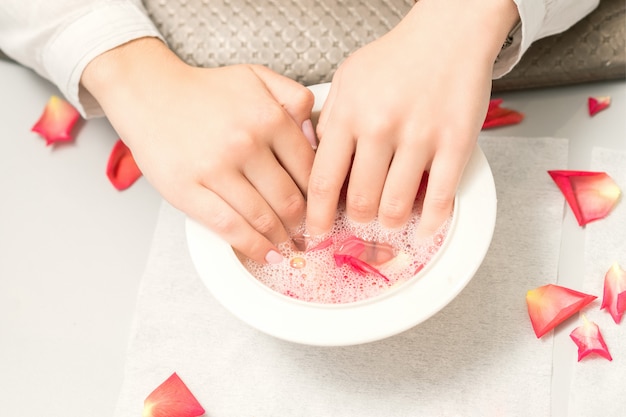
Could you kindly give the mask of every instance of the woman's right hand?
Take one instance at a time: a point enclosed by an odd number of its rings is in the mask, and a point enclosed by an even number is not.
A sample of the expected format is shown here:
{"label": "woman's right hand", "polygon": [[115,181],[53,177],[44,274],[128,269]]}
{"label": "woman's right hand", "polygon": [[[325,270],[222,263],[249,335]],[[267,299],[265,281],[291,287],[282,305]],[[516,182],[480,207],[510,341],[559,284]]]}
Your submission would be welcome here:
{"label": "woman's right hand", "polygon": [[305,197],[314,154],[311,144],[314,134],[310,119],[313,97],[310,91],[296,82],[260,66],[242,65],[210,69],[191,67],[180,60],[157,38],[142,38],[120,46],[97,57],[86,67],[81,80],[82,84],[99,102],[116,131],[131,150],[140,170],[166,200],[218,234],[243,254],[259,262],[275,263],[282,259],[277,246],[289,240],[289,230],[301,225],[305,212]]}

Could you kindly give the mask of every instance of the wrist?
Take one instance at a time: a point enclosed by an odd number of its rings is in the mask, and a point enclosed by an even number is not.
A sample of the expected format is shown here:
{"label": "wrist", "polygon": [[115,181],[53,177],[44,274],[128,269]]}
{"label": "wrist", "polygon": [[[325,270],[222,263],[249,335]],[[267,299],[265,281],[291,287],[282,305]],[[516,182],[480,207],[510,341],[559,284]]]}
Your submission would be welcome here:
{"label": "wrist", "polygon": [[92,60],[83,71],[81,78],[81,84],[100,104],[106,110],[106,103],[117,93],[129,92],[137,89],[142,85],[150,86],[152,82],[149,77],[157,69],[163,69],[171,67],[174,63],[182,63],[160,39],[152,37],[137,38],[103,53]]}
{"label": "wrist", "polygon": [[403,20],[401,24],[418,31],[422,28],[427,27],[432,36],[438,36],[458,45],[458,50],[481,54],[484,59],[493,64],[509,34],[519,22],[519,13],[516,3],[512,0],[416,0],[416,4]]}

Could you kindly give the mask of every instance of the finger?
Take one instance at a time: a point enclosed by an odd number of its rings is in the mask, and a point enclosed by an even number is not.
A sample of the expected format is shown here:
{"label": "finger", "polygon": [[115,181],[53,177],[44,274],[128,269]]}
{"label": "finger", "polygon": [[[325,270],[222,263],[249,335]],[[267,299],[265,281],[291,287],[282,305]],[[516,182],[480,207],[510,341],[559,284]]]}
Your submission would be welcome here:
{"label": "finger", "polygon": [[313,236],[318,236],[329,232],[334,221],[340,193],[342,187],[349,170],[354,149],[354,140],[347,132],[339,131],[327,131],[325,140],[321,142],[316,154],[308,186],[307,205],[307,231]]}
{"label": "finger", "polygon": [[[285,184],[275,181],[276,174],[285,171],[274,161],[275,168],[267,161],[265,165],[272,174],[268,175],[273,178],[269,181],[263,180],[257,180],[257,184],[253,184],[245,174],[233,173],[223,174],[219,186],[214,183],[207,187],[217,194],[236,211],[255,229],[276,246],[289,240],[288,232],[285,225],[273,206],[280,207],[272,193],[278,194],[278,187],[285,187]],[[299,189],[291,182],[296,195],[300,195]],[[294,222],[297,226],[301,219]],[[297,207],[297,203],[292,203],[293,207]],[[285,173],[286,178],[290,177]]]}
{"label": "finger", "polygon": [[390,228],[398,228],[405,224],[409,218],[413,209],[415,199],[428,158],[427,153],[420,149],[404,147],[395,152],[385,183],[378,211],[379,220],[383,226]]}
{"label": "finger", "polygon": [[457,188],[467,160],[459,153],[452,153],[445,156],[437,155],[433,161],[430,169],[428,182],[421,217],[417,230],[417,238],[423,238],[432,236],[443,223],[450,217],[453,207]]}
{"label": "finger", "polygon": [[312,108],[314,104],[314,96],[311,91],[299,83],[287,77],[281,75],[264,66],[258,65],[250,65],[251,69],[261,80],[275,99],[287,112],[293,120],[297,123],[298,127],[302,127],[302,125],[306,120],[310,120]]}
{"label": "finger", "polygon": [[[253,65],[250,67],[264,84],[270,93],[295,123],[292,125],[286,122],[280,123],[281,129],[276,129],[276,136],[270,139],[275,153],[281,164],[293,178],[305,196],[314,156],[313,150],[318,146],[311,120],[311,110],[314,103],[313,93],[307,88],[288,78],[278,74],[263,66]],[[305,141],[299,140],[304,137]]]}
{"label": "finger", "polygon": [[329,93],[322,107],[316,128],[317,136],[320,141],[323,137],[326,126],[331,113],[332,113],[337,94],[339,81],[339,73],[342,69],[339,69],[336,74],[330,87]]}
{"label": "finger", "polygon": [[346,213],[350,219],[364,223],[373,220],[377,214],[383,189],[393,154],[393,149],[387,144],[380,141],[367,140],[366,138],[360,138],[357,142],[357,147],[350,172],[346,202]]}
{"label": "finger", "polygon": [[[283,168],[290,176],[300,190],[302,195],[306,195],[312,167],[315,156],[315,152],[308,140],[303,140],[303,133],[292,120],[287,120],[282,124],[280,129],[276,129],[273,137],[269,139],[271,144],[271,150],[275,153],[271,157],[272,160],[277,158]],[[267,155],[264,160],[269,160],[271,156]],[[261,166],[257,171],[263,171]],[[255,160],[260,159],[255,156]]]}
{"label": "finger", "polygon": [[244,255],[260,263],[278,263],[282,260],[282,256],[276,246],[266,237],[258,231],[235,209],[214,192],[198,184],[188,194],[188,198],[182,210],[195,219],[216,233],[238,251]]}
{"label": "finger", "polygon": [[[275,245],[289,241],[289,236],[283,223],[266,198],[256,186],[250,182],[248,178],[243,175],[231,174],[224,174],[220,185],[211,185],[210,189],[214,192],[227,203],[244,218],[246,222],[258,232],[264,236]],[[265,184],[265,188],[263,192],[267,193],[268,186],[271,188],[272,184]]]}
{"label": "finger", "polygon": [[292,231],[301,226],[304,218],[306,205],[304,196],[300,189],[291,176],[275,158],[270,149],[264,148],[258,156],[245,165],[243,173],[250,183],[263,198],[282,222],[287,231]]}

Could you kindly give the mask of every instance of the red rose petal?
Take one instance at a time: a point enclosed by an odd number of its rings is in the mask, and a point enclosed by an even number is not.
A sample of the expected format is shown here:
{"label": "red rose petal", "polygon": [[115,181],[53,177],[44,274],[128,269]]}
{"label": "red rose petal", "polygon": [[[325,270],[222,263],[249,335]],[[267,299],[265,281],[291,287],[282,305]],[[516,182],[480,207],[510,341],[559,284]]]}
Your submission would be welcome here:
{"label": "red rose petal", "polygon": [[616,324],[620,323],[622,316],[626,309],[626,271],[619,266],[618,263],[614,263],[605,275],[603,297],[600,309],[607,309],[612,317]]}
{"label": "red rose petal", "polygon": [[142,417],[196,417],[204,415],[205,411],[198,401],[177,374],[173,373],[169,378],[160,385],[145,399]]}
{"label": "red rose petal", "polygon": [[504,100],[501,98],[493,98],[495,99],[490,99],[488,107],[488,111],[498,108],[502,104]]}
{"label": "red rose petal", "polygon": [[132,185],[142,174],[135,161],[129,148],[119,139],[114,146],[108,160],[106,171],[107,176],[115,188],[121,191],[126,189]]}
{"label": "red rose petal", "polygon": [[372,265],[380,265],[394,258],[393,248],[388,244],[373,242],[367,242],[355,236],[351,236],[344,241],[339,249],[333,254],[335,262],[337,266],[347,265],[354,271],[362,274],[371,273],[380,277],[388,282],[388,278]]}
{"label": "red rose petal", "polygon": [[562,170],[553,170],[548,172],[565,197],[575,216],[580,226],[583,226],[592,221],[604,218],[609,214],[619,199],[621,193],[620,189],[610,176],[603,172],[574,171]]}
{"label": "red rose petal", "polygon": [[538,339],[597,298],[598,297],[591,295],[579,292],[560,286],[552,284],[548,284],[528,291],[526,297],[528,313],[535,333]]}
{"label": "red rose petal", "polygon": [[501,99],[491,99],[489,103],[487,114],[483,124],[482,129],[487,129],[502,126],[516,124],[520,123],[524,118],[523,114],[514,110],[500,107],[500,104],[504,101]]}
{"label": "red rose petal", "polygon": [[611,100],[611,96],[605,96],[601,97],[588,97],[588,111],[590,116],[593,116],[599,112],[609,107]]}
{"label": "red rose petal", "polygon": [[583,325],[576,328],[570,334],[571,339],[575,342],[578,347],[578,361],[581,361],[585,357],[593,353],[597,354],[611,361],[613,360],[597,324],[587,320],[583,314]]}
{"label": "red rose petal", "polygon": [[60,142],[65,142],[72,141],[71,131],[74,126],[80,117],[79,112],[68,102],[53,94],[48,101],[40,118],[30,130],[36,132],[45,139],[47,146]]}

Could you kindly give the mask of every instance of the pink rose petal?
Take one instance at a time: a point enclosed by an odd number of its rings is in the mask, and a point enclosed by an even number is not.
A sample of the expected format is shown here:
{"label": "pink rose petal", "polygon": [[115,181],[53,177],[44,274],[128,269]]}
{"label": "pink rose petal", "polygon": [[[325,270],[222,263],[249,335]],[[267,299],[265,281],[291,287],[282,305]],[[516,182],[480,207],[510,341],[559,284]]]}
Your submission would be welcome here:
{"label": "pink rose petal", "polygon": [[74,126],[80,117],[79,112],[68,102],[57,96],[53,95],[48,101],[40,118],[30,130],[37,133],[45,139],[47,146],[60,142],[68,142],[73,140],[71,133]]}
{"label": "pink rose petal", "polygon": [[619,266],[617,262],[612,265],[605,275],[603,297],[600,309],[607,309],[616,324],[620,323],[622,316],[626,309],[626,271]]}
{"label": "pink rose petal", "polygon": [[169,378],[160,385],[145,399],[142,417],[198,417],[204,415],[205,411],[192,393],[176,373],[173,373]]}
{"label": "pink rose petal", "polygon": [[337,266],[347,265],[356,272],[363,274],[371,273],[380,277],[388,282],[388,278],[372,265],[380,265],[394,258],[393,248],[389,245],[375,242],[368,242],[354,236],[351,236],[344,241],[339,249],[333,254],[335,262]]}
{"label": "pink rose petal", "polygon": [[597,354],[611,361],[613,360],[597,324],[586,319],[585,315],[582,315],[583,325],[576,328],[570,334],[571,339],[575,342],[578,347],[578,361],[581,361],[585,357],[593,353]]}
{"label": "pink rose petal", "polygon": [[573,171],[565,170],[553,170],[548,172],[565,197],[577,220],[581,227],[592,221],[601,219],[607,216],[617,203],[621,194],[621,190],[611,177],[604,172]]}
{"label": "pink rose petal", "polygon": [[537,338],[541,338],[545,334],[595,300],[596,296],[576,291],[565,287],[552,284],[548,284],[528,291],[526,297],[528,312],[532,326]]}

